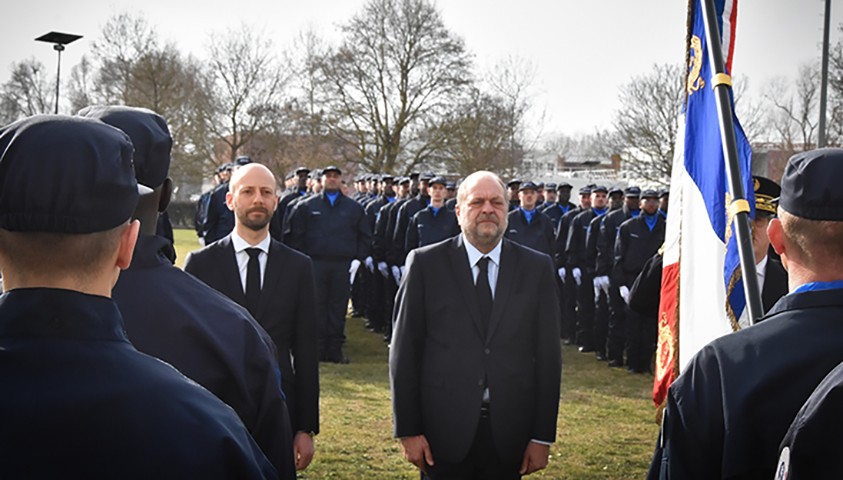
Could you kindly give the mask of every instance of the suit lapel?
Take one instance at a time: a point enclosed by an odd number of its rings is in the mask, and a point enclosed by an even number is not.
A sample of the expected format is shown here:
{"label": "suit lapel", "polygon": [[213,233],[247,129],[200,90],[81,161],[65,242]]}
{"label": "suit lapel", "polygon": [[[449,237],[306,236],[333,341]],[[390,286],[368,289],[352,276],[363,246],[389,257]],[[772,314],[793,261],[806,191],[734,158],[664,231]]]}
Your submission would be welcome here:
{"label": "suit lapel", "polygon": [[272,295],[270,293],[278,283],[280,279],[282,270],[281,259],[281,248],[274,239],[270,243],[269,252],[267,259],[266,269],[264,275],[260,299],[256,317],[262,317],[271,300]]}
{"label": "suit lapel", "polygon": [[[236,256],[230,234],[219,241],[218,245],[222,252],[220,260],[219,271],[223,273],[222,281],[225,282],[226,294],[234,301],[245,308],[246,300],[241,281]],[[227,273],[232,272],[232,274]]]}
{"label": "suit lapel", "polygon": [[502,318],[504,310],[509,299],[511,293],[516,266],[516,253],[507,239],[501,239],[502,243],[500,259],[500,264],[497,278],[490,322],[486,338],[486,342],[491,339],[496,329]]}
{"label": "suit lapel", "polygon": [[468,263],[468,259],[466,250],[462,240],[462,236],[457,236],[452,240],[451,257],[450,262],[453,273],[453,278],[456,279],[462,298],[467,299],[466,303],[472,320],[479,334],[482,335],[483,330],[480,321],[480,311],[471,268]]}

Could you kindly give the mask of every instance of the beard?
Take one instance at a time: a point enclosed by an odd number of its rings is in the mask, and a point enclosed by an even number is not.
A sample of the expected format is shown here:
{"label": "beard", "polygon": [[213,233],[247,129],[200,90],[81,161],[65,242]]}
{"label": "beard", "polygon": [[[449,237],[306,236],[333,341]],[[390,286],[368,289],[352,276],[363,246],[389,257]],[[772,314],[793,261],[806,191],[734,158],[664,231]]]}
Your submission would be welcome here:
{"label": "beard", "polygon": [[[505,216],[502,221],[497,216],[479,216],[473,224],[467,226],[463,231],[465,235],[474,245],[492,247],[498,243],[505,233],[508,223],[508,218]],[[493,219],[494,223],[484,221]]]}
{"label": "beard", "polygon": [[[270,223],[271,216],[268,210],[262,207],[254,207],[244,211],[237,211],[237,217],[240,223],[246,227],[254,231],[259,231],[265,228]],[[255,212],[259,212],[263,215],[254,218],[249,215]]]}

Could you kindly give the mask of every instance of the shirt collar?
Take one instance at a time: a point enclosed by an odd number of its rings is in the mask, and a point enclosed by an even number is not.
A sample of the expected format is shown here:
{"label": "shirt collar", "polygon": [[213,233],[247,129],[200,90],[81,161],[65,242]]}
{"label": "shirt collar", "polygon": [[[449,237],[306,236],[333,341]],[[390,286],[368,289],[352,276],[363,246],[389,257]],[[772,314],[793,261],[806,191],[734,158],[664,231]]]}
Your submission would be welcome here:
{"label": "shirt collar", "polygon": [[474,267],[480,259],[481,257],[486,256],[490,258],[490,259],[495,265],[500,266],[500,258],[502,241],[499,241],[497,245],[487,254],[485,255],[481,252],[468,241],[462,233],[462,242],[465,246],[470,267]]}
{"label": "shirt collar", "polygon": [[251,245],[245,240],[237,234],[236,230],[232,230],[231,236],[232,244],[236,253],[239,253],[243,251],[248,248],[257,248],[264,252],[264,253],[268,254],[269,247],[271,239],[270,235],[267,232],[267,234],[262,241],[255,245]]}

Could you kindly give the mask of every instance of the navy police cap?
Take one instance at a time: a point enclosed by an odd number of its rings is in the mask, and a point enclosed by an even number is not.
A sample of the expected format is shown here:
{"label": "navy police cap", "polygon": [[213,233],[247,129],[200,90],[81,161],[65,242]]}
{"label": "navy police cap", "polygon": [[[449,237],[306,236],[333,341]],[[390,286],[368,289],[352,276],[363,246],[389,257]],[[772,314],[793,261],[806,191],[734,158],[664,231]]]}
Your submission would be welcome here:
{"label": "navy police cap", "polygon": [[625,196],[628,197],[632,198],[636,197],[640,197],[641,193],[641,189],[639,187],[635,186],[631,186],[625,189]]}
{"label": "navy police cap", "polygon": [[133,158],[136,180],[141,184],[154,189],[162,185],[167,177],[171,159],[172,138],[164,118],[149,109],[124,106],[90,106],[79,111],[78,115],[101,120],[105,123],[120,129],[129,136],[134,148]]}
{"label": "navy police cap", "polygon": [[780,206],[789,213],[805,219],[821,221],[843,221],[843,192],[838,183],[843,176],[843,149],[825,148],[797,154],[790,158],[785,168],[781,184]]}
{"label": "navy police cap", "polygon": [[522,191],[530,189],[531,190],[537,190],[537,186],[534,182],[530,181],[526,181],[526,182],[521,183],[519,187],[519,192]]}
{"label": "navy police cap", "polygon": [[429,184],[431,186],[435,184],[438,184],[444,186],[442,187],[447,187],[447,183],[446,179],[440,176],[437,176],[430,179]]}
{"label": "navy police cap", "polygon": [[10,231],[73,234],[95,233],[112,229],[128,221],[135,210],[140,190],[150,192],[148,188],[138,186],[132,164],[132,142],[123,131],[94,119],[61,115],[37,115],[16,122],[0,129],[0,228]]}

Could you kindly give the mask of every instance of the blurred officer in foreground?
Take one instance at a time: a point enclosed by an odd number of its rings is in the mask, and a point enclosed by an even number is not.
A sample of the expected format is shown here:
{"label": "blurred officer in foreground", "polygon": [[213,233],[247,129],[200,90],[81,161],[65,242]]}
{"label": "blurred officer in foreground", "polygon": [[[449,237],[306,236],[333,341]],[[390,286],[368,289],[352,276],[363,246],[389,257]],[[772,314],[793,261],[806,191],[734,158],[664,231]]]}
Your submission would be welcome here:
{"label": "blurred officer in foreground", "polygon": [[331,166],[322,170],[323,193],[298,201],[290,213],[288,228],[285,233],[285,243],[312,258],[316,284],[316,322],[320,359],[334,363],[349,363],[342,350],[345,339],[345,323],[350,291],[350,283],[361,263],[370,255],[372,236],[371,229],[362,206],[341,193],[341,169]]}
{"label": "blurred officer in foreground", "polygon": [[120,106],[83,108],[79,115],[100,120],[124,131],[133,142],[135,175],[139,183],[154,190],[140,198],[134,217],[141,221],[141,228],[130,267],[122,273],[111,294],[120,309],[129,339],[140,351],[164,360],[207,389],[233,408],[282,478],[295,478],[291,430],[289,416],[277,374],[278,364],[272,340],[245,310],[192,276],[173,266],[169,253],[174,247],[168,240],[155,234],[155,218],[169,203],[172,187],[168,172],[172,139],[164,119],[154,112],[144,109]]}
{"label": "blurred officer in foreground", "polygon": [[[770,220],[768,236],[788,272],[790,293],[779,300],[761,323],[714,340],[698,353],[669,389],[662,429],[649,474],[649,479],[774,478],[781,441],[796,414],[823,378],[843,360],[843,232],[843,191],[838,187],[843,174],[843,149],[820,149],[795,155],[788,161],[782,180],[778,217]],[[818,478],[837,478],[825,472]]]}
{"label": "blurred officer in foreground", "polygon": [[132,166],[132,143],[122,131],[91,118],[41,115],[25,119],[0,129],[0,267],[7,292],[0,297],[0,425],[0,454],[4,478],[277,478],[276,472],[230,407],[165,363],[137,351],[126,337],[120,312],[109,296],[121,270],[130,267],[140,222],[130,220],[138,199],[138,186]]}

